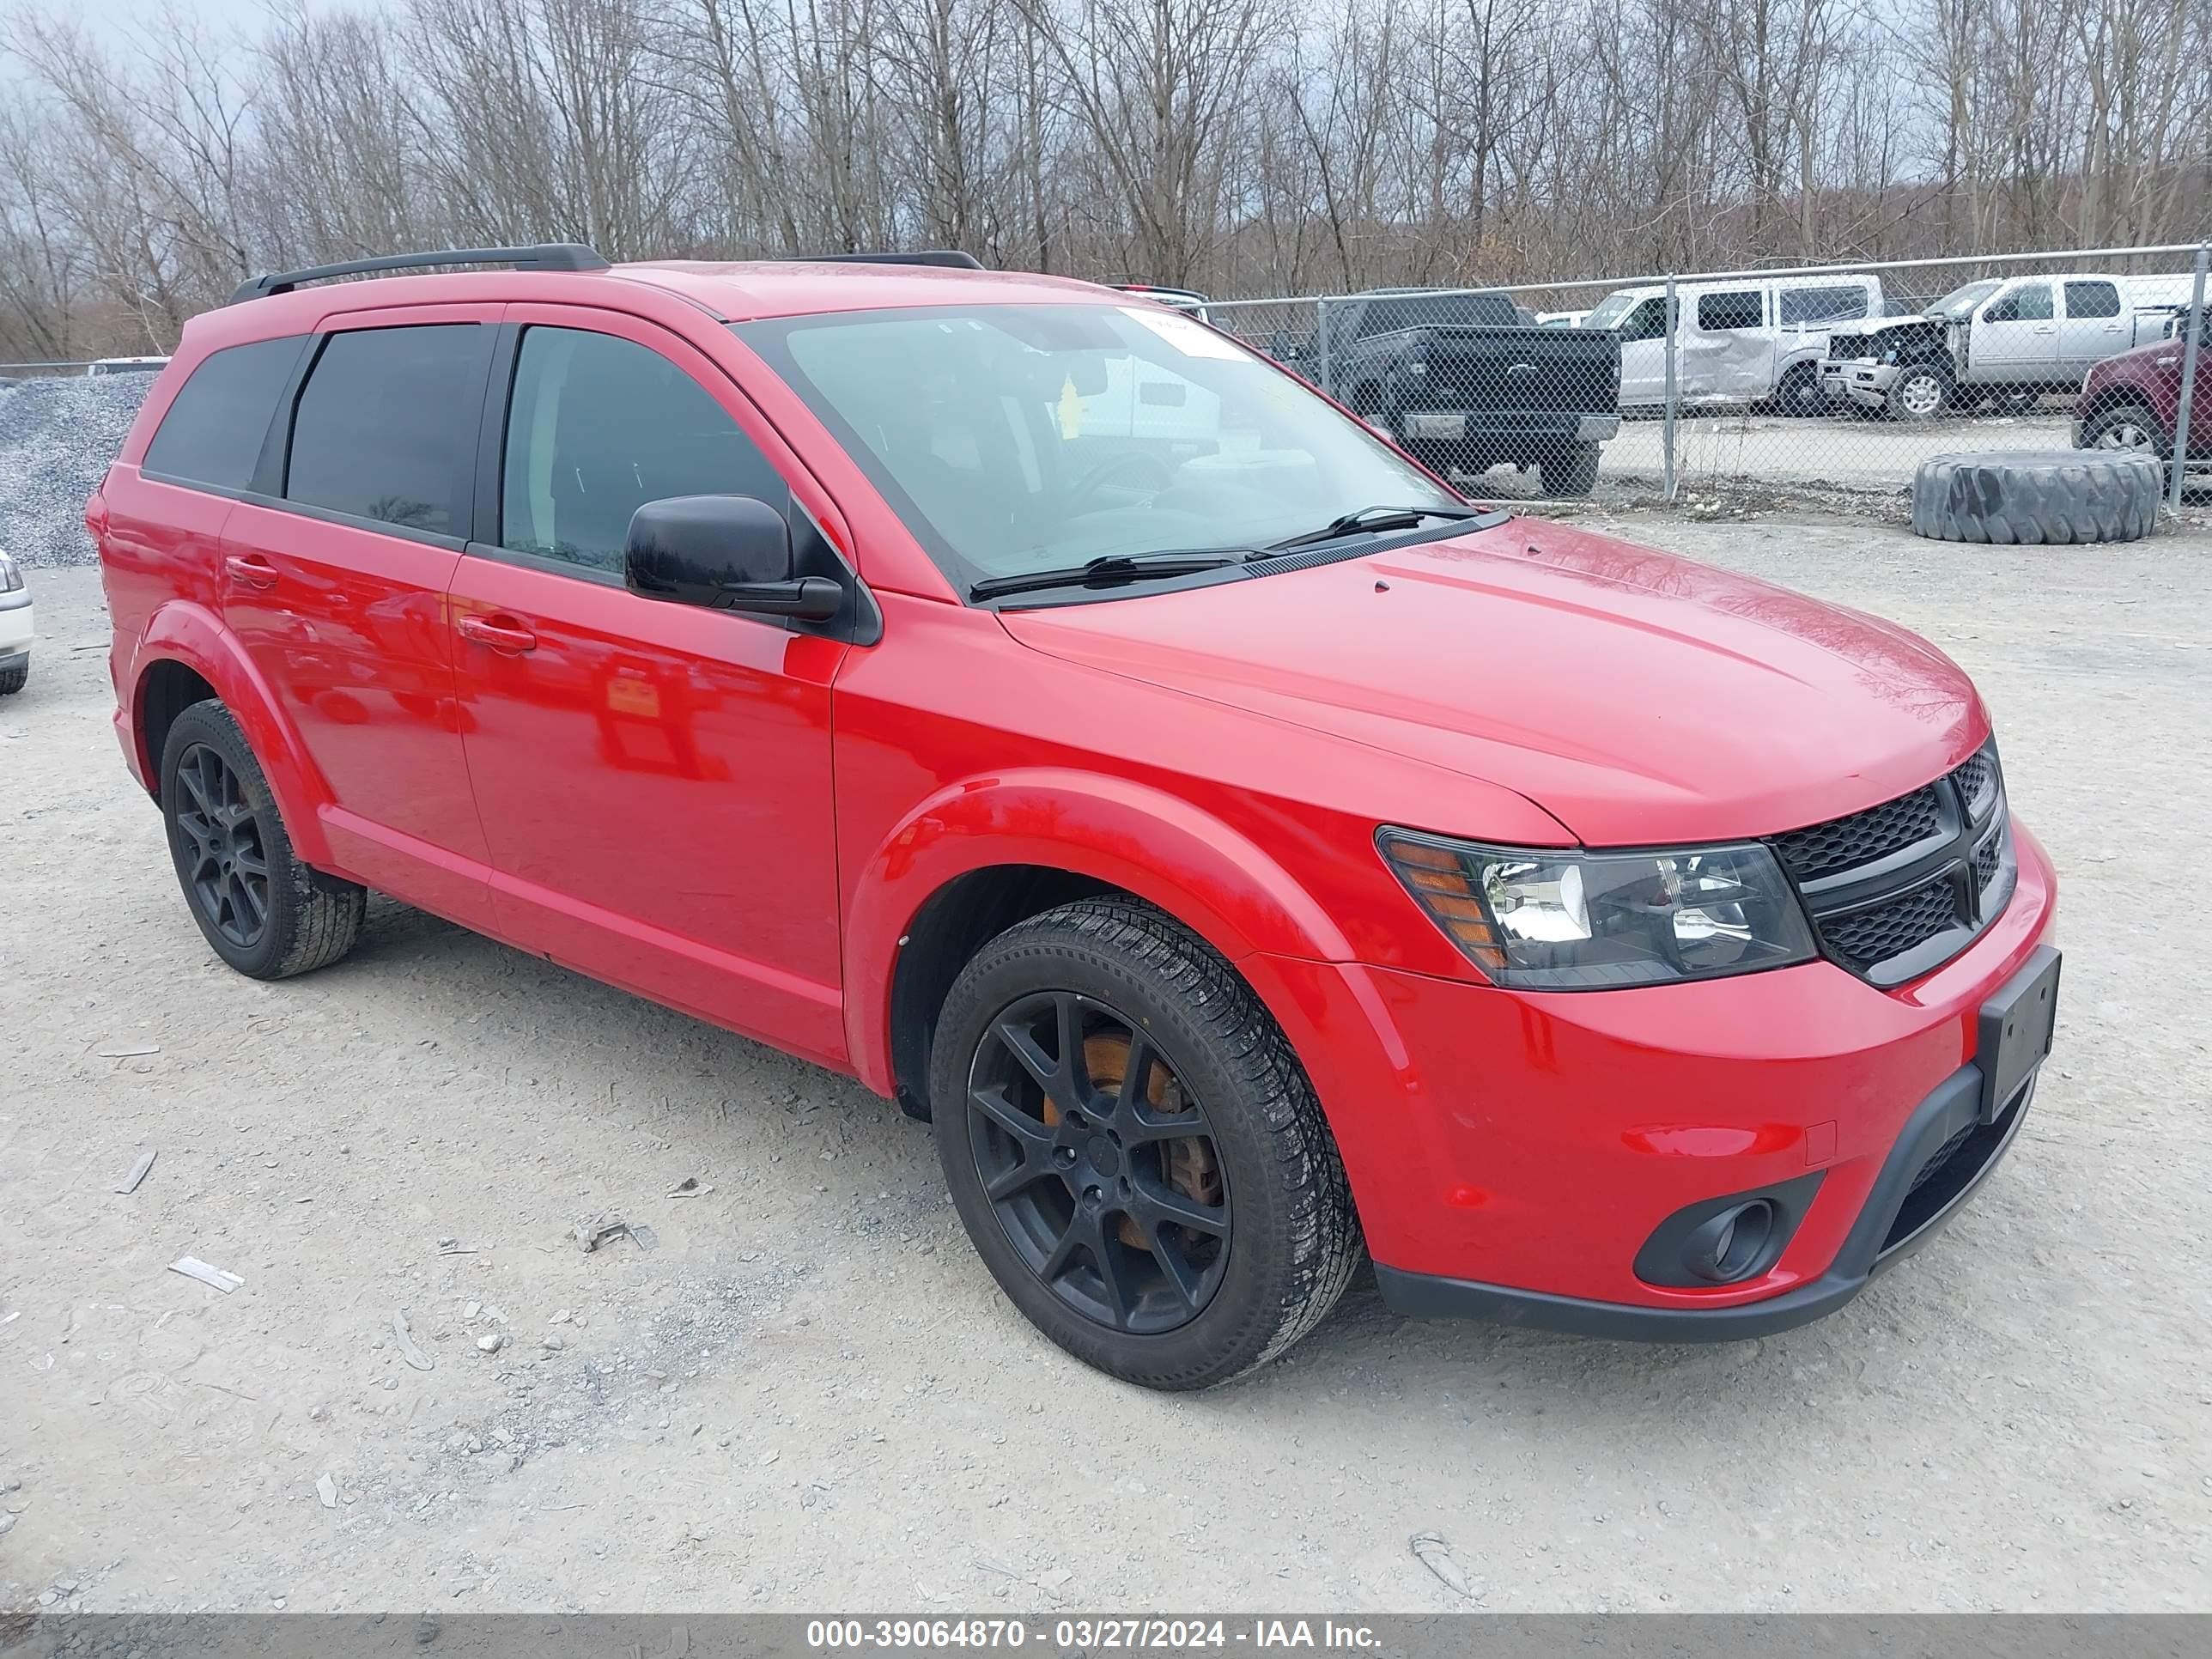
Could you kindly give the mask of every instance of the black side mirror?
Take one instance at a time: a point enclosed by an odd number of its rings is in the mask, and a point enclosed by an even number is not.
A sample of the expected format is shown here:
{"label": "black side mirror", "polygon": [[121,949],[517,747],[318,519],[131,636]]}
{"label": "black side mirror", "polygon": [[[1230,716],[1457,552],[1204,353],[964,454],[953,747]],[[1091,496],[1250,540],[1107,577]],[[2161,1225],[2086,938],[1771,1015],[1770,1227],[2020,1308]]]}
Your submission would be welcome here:
{"label": "black side mirror", "polygon": [[839,583],[824,576],[798,577],[788,522],[776,509],[757,498],[741,495],[691,495],[648,501],[635,510],[628,532],[625,550],[625,580],[630,591],[649,598],[714,609],[817,621],[836,616],[844,598]]}

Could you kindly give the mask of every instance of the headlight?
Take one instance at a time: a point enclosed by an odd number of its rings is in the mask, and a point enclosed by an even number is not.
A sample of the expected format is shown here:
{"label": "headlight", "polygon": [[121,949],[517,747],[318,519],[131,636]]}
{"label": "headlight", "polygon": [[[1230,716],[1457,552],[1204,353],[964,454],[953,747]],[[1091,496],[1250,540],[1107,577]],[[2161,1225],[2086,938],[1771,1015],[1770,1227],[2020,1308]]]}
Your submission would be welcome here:
{"label": "headlight", "polygon": [[12,557],[4,552],[0,552],[0,592],[20,591],[24,586],[23,577]]}
{"label": "headlight", "polygon": [[1732,975],[1809,961],[1817,953],[1801,905],[1769,849],[1757,843],[1638,853],[1580,852],[1496,848],[1386,828],[1376,837],[1382,854],[1413,897],[1478,968],[1501,985],[1567,990],[1613,988]]}
{"label": "headlight", "polygon": [[1895,349],[1891,349],[1884,353],[1881,361],[1885,365],[1893,365],[1897,361],[1899,354]]}
{"label": "headlight", "polygon": [[1407,374],[1415,375],[1425,375],[1429,371],[1429,365],[1425,361],[1415,360],[1407,362],[1405,366]]}

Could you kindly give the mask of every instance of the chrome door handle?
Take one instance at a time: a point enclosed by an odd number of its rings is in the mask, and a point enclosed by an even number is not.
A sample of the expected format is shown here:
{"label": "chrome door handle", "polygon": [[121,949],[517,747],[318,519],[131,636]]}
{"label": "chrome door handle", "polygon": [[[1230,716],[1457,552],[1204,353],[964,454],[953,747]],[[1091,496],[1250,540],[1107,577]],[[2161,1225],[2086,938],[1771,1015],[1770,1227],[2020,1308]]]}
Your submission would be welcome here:
{"label": "chrome door handle", "polygon": [[538,642],[534,631],[510,618],[494,620],[473,615],[461,617],[456,626],[463,637],[503,654],[517,655],[532,650]]}
{"label": "chrome door handle", "polygon": [[230,577],[242,585],[261,590],[273,589],[279,579],[279,573],[264,560],[256,556],[233,555],[225,559],[225,568]]}

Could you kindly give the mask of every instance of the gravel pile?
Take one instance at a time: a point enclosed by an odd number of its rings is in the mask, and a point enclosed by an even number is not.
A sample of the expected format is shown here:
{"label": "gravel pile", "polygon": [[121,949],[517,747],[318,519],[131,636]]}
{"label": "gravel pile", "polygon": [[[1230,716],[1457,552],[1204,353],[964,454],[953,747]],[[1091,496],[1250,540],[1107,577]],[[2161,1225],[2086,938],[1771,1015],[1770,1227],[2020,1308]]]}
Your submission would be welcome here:
{"label": "gravel pile", "polygon": [[88,564],[94,551],[82,524],[83,507],[118,449],[155,375],[124,374],[95,378],[38,378],[0,386],[0,546],[29,568]]}

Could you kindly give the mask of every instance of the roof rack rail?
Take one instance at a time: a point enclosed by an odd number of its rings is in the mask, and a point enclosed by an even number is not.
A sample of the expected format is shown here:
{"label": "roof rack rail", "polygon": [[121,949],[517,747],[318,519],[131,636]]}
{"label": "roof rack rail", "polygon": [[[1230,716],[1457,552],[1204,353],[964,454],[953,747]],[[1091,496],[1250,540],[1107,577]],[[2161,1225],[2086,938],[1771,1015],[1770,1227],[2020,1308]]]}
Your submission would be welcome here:
{"label": "roof rack rail", "polygon": [[389,255],[266,274],[248,279],[235,290],[228,303],[232,304],[292,291],[302,283],[348,276],[455,265],[504,264],[520,270],[595,271],[610,269],[609,262],[591,247],[579,244],[544,244],[525,246],[423,251]]}
{"label": "roof rack rail", "polygon": [[797,257],[801,263],[859,263],[908,265],[921,265],[972,270],[986,269],[977,258],[963,251],[939,249],[912,252],[860,252]]}

